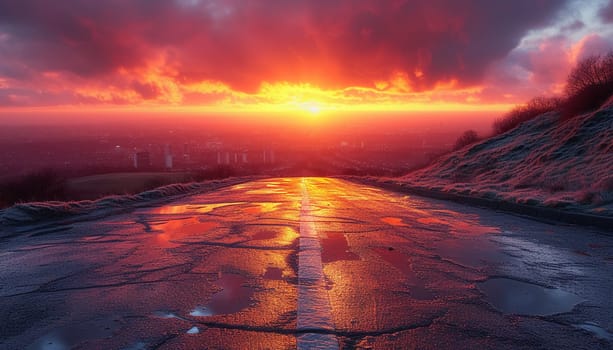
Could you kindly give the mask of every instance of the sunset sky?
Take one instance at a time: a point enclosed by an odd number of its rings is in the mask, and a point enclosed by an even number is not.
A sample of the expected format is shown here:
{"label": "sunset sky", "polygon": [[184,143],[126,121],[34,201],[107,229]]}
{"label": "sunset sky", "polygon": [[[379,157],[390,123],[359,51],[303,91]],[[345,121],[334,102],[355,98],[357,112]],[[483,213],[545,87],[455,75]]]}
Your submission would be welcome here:
{"label": "sunset sky", "polygon": [[501,110],[536,95],[559,92],[570,68],[580,57],[613,49],[613,3],[608,0],[523,0],[503,1],[481,0],[189,0],[18,0],[0,0],[0,110],[37,111],[77,108],[87,110],[110,109],[217,111],[297,111],[316,113],[327,111]]}

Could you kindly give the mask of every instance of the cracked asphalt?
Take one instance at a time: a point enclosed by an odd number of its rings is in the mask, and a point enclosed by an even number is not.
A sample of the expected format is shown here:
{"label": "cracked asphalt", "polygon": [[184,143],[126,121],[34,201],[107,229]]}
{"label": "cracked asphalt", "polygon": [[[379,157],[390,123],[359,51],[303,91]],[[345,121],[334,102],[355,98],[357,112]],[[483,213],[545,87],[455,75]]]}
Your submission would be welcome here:
{"label": "cracked asphalt", "polygon": [[609,232],[590,228],[549,224],[489,210],[400,194],[330,178],[284,178],[253,181],[181,199],[175,202],[91,221],[21,228],[22,234],[0,241],[0,349],[475,349],[613,349],[613,273],[613,238]]}

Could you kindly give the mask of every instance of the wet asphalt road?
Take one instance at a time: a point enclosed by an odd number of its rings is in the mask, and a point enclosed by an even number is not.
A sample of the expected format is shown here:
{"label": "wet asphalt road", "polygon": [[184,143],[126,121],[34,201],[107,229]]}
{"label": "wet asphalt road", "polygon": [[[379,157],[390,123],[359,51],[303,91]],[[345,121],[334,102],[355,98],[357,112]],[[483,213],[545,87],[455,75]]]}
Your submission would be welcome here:
{"label": "wet asphalt road", "polygon": [[61,226],[38,227],[21,236],[0,241],[0,349],[269,349],[350,348],[383,349],[613,349],[613,273],[613,237],[595,229],[552,225],[482,209],[388,192],[335,179],[317,178],[286,178],[256,181],[182,199],[177,202],[98,220]]}

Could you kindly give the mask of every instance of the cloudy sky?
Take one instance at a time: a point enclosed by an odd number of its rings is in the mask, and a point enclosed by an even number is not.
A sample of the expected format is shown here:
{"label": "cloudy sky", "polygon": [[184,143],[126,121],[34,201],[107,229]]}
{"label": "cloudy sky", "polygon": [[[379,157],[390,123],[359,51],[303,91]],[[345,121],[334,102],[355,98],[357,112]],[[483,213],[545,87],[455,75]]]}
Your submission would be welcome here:
{"label": "cloudy sky", "polygon": [[247,0],[0,0],[0,108],[20,109],[76,106],[96,109],[110,106],[148,108],[173,107],[218,110],[240,109],[261,110],[271,109],[342,110],[375,109],[396,110],[419,109],[502,109],[536,95],[560,92],[569,70],[579,58],[613,49],[613,0]]}

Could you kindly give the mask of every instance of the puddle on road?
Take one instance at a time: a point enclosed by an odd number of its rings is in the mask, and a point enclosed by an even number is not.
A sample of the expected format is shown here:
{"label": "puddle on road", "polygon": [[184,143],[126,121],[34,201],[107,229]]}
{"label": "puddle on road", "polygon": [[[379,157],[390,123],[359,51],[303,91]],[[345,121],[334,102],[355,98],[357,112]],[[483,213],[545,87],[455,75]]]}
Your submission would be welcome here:
{"label": "puddle on road", "polygon": [[156,317],[167,319],[174,319],[185,320],[184,318],[179,316],[174,313],[166,311],[157,311],[152,314]]}
{"label": "puddle on road", "polygon": [[196,217],[192,217],[190,218],[186,218],[161,222],[158,223],[152,222],[149,223],[152,231],[161,231],[165,233],[175,233],[191,235],[205,232],[214,227],[220,225],[216,222],[207,221],[203,222]]}
{"label": "puddle on road", "polygon": [[474,235],[476,236],[483,235],[500,233],[500,228],[496,227],[483,225],[478,223],[473,223],[465,221],[458,221],[460,220],[449,223],[456,234]]}
{"label": "puddle on road", "polygon": [[195,326],[191,328],[185,333],[190,334],[196,334],[200,333],[200,329],[197,327]]}
{"label": "puddle on road", "polygon": [[281,203],[275,202],[254,202],[252,206],[247,207],[243,209],[246,213],[251,214],[260,214],[273,212],[278,210]]}
{"label": "puddle on road", "polygon": [[500,262],[503,256],[498,246],[488,239],[479,237],[468,239],[450,239],[441,241],[434,243],[435,251],[441,258],[459,265],[479,269],[489,265],[494,262]]}
{"label": "puddle on road", "polygon": [[461,235],[477,236],[481,235],[501,233],[501,232],[499,227],[489,226],[478,223],[478,218],[465,218],[459,213],[451,211],[438,211],[441,218],[432,216],[417,218],[416,221],[425,225],[430,225],[447,226],[453,233]]}
{"label": "puddle on road", "polygon": [[405,224],[401,218],[393,217],[383,217],[385,218],[381,218],[381,221],[390,225],[395,226],[403,227],[407,227],[410,225]]}
{"label": "puddle on road", "polygon": [[139,341],[128,347],[122,348],[122,350],[147,350],[147,345],[145,342]]}
{"label": "puddle on road", "polygon": [[179,245],[171,242],[171,241],[189,236],[200,235],[205,233],[214,228],[218,227],[219,223],[210,221],[206,222],[202,222],[196,217],[167,221],[160,223],[149,223],[151,230],[161,232],[156,235],[158,243],[163,247],[175,247]]}
{"label": "puddle on road", "polygon": [[245,285],[246,279],[243,275],[229,273],[223,275],[214,283],[223,289],[214,294],[208,304],[203,307],[196,307],[190,314],[191,316],[202,317],[225,314],[230,314],[238,312],[248,307],[251,303],[251,299],[254,293],[254,288]]}
{"label": "puddle on road", "polygon": [[275,267],[268,267],[265,272],[262,276],[264,279],[273,280],[282,280],[283,278],[283,269]]}
{"label": "puddle on road", "polygon": [[420,223],[427,225],[448,225],[448,222],[442,220],[437,218],[431,217],[427,217],[423,218],[419,218],[416,220]]}
{"label": "puddle on road", "polygon": [[271,230],[263,230],[259,231],[254,234],[252,239],[255,240],[268,240],[273,239],[277,237],[277,233]]}
{"label": "puddle on road", "polygon": [[109,319],[80,323],[60,328],[53,331],[38,339],[26,349],[31,350],[65,350],[77,348],[84,342],[96,339],[110,338],[119,327],[119,323]]}
{"label": "puddle on road", "polygon": [[545,316],[569,312],[578,304],[583,301],[580,297],[562,290],[546,288],[538,285],[507,278],[493,278],[478,284],[478,289],[486,295],[486,300],[496,309],[506,314],[513,314],[535,316]]}
{"label": "puddle on road", "polygon": [[276,188],[272,187],[270,188],[264,189],[250,190],[245,192],[245,194],[252,195],[266,195],[283,194],[287,194],[289,193],[281,188]]}
{"label": "puddle on road", "polygon": [[173,205],[169,205],[156,208],[150,211],[151,213],[158,214],[172,214],[195,213],[208,213],[218,208],[229,206],[240,205],[245,203],[243,202],[227,202],[223,203],[199,204]]}
{"label": "puddle on road", "polygon": [[327,233],[327,238],[321,238],[321,244],[322,250],[321,257],[322,263],[328,263],[336,261],[345,260],[359,260],[359,256],[349,251],[349,247],[348,243],[344,234],[340,233]]}
{"label": "puddle on road", "polygon": [[605,340],[612,341],[613,341],[613,334],[609,333],[609,332],[598,325],[598,324],[590,322],[585,322],[587,323],[573,325],[574,327],[582,329],[589,332],[593,334],[597,337]]}
{"label": "puddle on road", "polygon": [[251,240],[258,241],[270,241],[274,242],[274,246],[278,247],[290,244],[299,236],[297,232],[293,228],[289,227],[271,227],[267,228],[256,228],[252,235]]}

